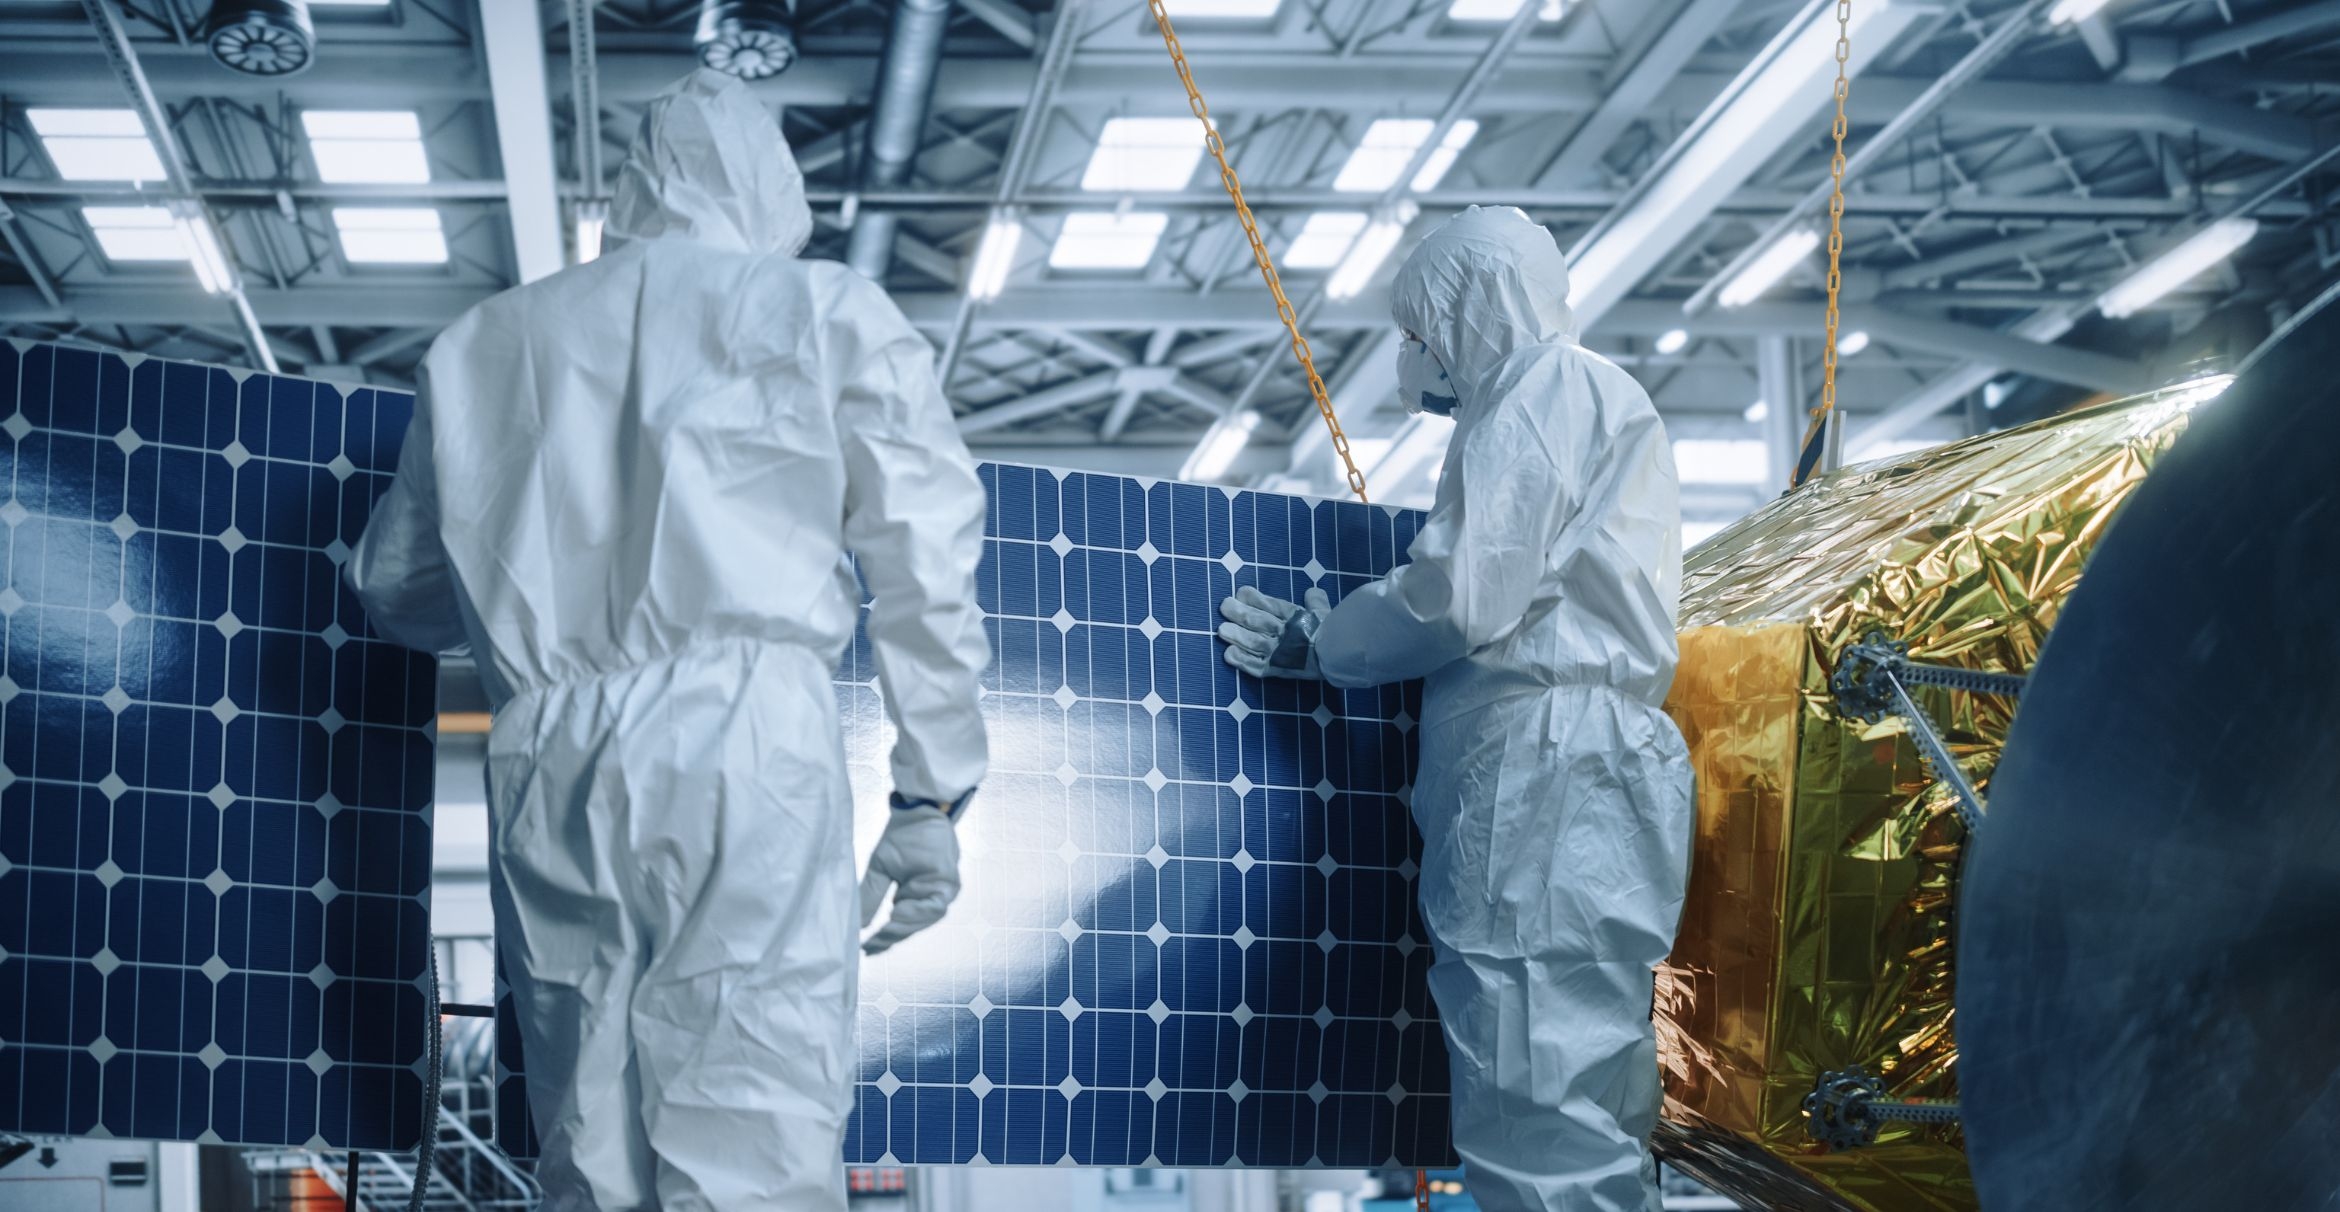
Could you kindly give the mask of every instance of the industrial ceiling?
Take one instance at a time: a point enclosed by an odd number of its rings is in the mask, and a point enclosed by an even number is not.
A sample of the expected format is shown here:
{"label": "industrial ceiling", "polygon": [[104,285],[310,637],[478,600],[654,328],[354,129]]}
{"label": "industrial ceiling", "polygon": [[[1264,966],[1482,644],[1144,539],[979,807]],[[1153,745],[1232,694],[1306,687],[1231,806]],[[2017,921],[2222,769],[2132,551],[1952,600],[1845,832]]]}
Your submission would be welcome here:
{"label": "industrial ceiling", "polygon": [[[1394,407],[1386,281],[1409,239],[1467,203],[1520,205],[1571,248],[1585,342],[1629,368],[1651,391],[1678,442],[1694,532],[1775,493],[1819,378],[1831,87],[1838,13],[1834,0],[1561,0],[1524,11],[1517,0],[1168,0],[1168,11],[1378,499],[1422,500],[1442,436]],[[295,75],[231,71],[204,45],[206,2],[0,3],[0,333],[247,364],[254,332],[289,370],[403,386],[436,330],[480,298],[565,264],[611,188],[643,101],[696,63],[700,2],[420,0],[314,5],[314,63]],[[1962,435],[2230,362],[2326,282],[2340,256],[2326,199],[2340,63],[2340,0],[1852,1],[1842,391],[1854,456]],[[790,18],[798,59],[754,86],[776,108],[806,173],[820,227],[808,255],[850,260],[878,277],[937,345],[968,440],[989,457],[1172,475],[1222,417],[1257,412],[1252,440],[1223,478],[1329,494],[1343,481],[1147,4],[1125,0],[798,1]],[[2188,240],[2215,242],[2206,268],[2118,319],[2106,293]],[[182,218],[214,235],[226,267],[215,275],[157,231]],[[175,148],[138,145],[141,77]],[[1743,300],[1728,287],[1767,260],[1771,283]],[[986,231],[1017,233],[1007,248],[979,267]],[[1394,254],[1367,255],[1378,227]]]}

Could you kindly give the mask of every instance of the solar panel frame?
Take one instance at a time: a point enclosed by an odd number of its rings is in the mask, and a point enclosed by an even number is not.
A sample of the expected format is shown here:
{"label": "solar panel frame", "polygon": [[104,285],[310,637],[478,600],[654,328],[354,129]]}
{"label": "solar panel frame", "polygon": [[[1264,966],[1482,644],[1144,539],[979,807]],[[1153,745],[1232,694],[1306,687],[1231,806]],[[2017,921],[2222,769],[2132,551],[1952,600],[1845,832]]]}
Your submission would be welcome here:
{"label": "solar panel frame", "polygon": [[0,617],[6,640],[0,683],[0,1131],[339,1148],[411,1149],[421,1126],[435,661],[378,639],[337,575],[388,476],[412,407],[411,396],[42,343],[0,342],[0,475],[7,483]]}

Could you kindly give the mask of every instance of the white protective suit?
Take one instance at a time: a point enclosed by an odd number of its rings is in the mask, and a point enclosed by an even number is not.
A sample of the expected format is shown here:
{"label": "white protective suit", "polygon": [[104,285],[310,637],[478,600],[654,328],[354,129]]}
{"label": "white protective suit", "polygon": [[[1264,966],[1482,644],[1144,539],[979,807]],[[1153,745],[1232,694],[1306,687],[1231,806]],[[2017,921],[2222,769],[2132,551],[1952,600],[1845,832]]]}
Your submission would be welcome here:
{"label": "white protective suit", "polygon": [[1325,680],[1348,687],[1427,677],[1413,813],[1426,843],[1419,891],[1436,958],[1429,978],[1448,1041],[1454,1090],[1453,1129],[1471,1192],[1485,1212],[1657,1208],[1658,1194],[1646,1143],[1660,1104],[1652,1012],[1653,969],[1670,951],[1683,901],[1692,826],[1687,748],[1660,705],[1674,675],[1680,552],[1677,488],[1670,443],[1649,399],[1629,375],[1574,342],[1564,259],[1549,233],[1510,208],[1472,208],[1430,233],[1399,270],[1393,287],[1394,320],[1427,344],[1456,387],[1455,429],[1430,515],[1404,567],[1350,595],[1321,620],[1314,647]]}
{"label": "white protective suit", "polygon": [[495,709],[488,764],[497,939],[519,1015],[548,1209],[844,1209],[841,1142],[854,1076],[857,917],[850,800],[831,680],[860,600],[843,555],[861,556],[885,700],[899,731],[891,775],[903,796],[956,800],[986,772],[977,678],[989,655],[973,585],[986,501],[920,338],[881,290],[841,265],[796,259],[812,228],[801,179],[774,120],[737,81],[702,69],[650,104],[613,202],[608,255],[481,303],[437,339],[397,473],[352,558],[348,578],[384,635],[419,649],[473,647]]}

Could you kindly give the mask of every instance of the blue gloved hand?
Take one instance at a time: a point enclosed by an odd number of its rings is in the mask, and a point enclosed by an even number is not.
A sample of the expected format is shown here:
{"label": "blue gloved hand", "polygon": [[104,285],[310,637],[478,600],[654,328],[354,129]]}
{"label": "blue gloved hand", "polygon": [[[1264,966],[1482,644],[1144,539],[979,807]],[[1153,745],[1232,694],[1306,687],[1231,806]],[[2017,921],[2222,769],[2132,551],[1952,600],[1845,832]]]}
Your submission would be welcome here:
{"label": "blue gloved hand", "polygon": [[960,890],[959,851],[954,824],[973,792],[950,804],[905,800],[897,792],[886,825],[860,885],[862,928],[872,925],[890,890],[895,894],[893,909],[884,925],[862,941],[864,954],[877,954],[940,921]]}
{"label": "blue gloved hand", "polygon": [[1223,601],[1219,610],[1225,620],[1217,632],[1227,646],[1223,657],[1227,664],[1255,676],[1322,680],[1313,638],[1331,608],[1328,595],[1318,588],[1307,591],[1303,604],[1272,597],[1248,586]]}

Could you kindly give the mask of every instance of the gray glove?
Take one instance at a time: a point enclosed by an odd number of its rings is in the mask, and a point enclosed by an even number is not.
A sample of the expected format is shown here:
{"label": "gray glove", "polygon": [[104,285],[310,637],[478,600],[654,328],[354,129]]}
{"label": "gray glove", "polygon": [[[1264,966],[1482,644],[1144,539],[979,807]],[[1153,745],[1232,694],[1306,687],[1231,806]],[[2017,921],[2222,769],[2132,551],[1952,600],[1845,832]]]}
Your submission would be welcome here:
{"label": "gray glove", "polygon": [[[960,890],[959,849],[955,834],[955,813],[930,801],[902,801],[898,795],[860,885],[861,920],[865,930],[873,923],[890,889],[894,894],[893,909],[884,925],[863,940],[864,954],[877,954],[940,921]],[[963,808],[968,799],[964,796],[955,805]]]}
{"label": "gray glove", "polygon": [[1322,680],[1313,638],[1331,608],[1328,595],[1318,588],[1307,591],[1303,605],[1266,595],[1247,585],[1223,601],[1219,610],[1225,620],[1217,632],[1227,646],[1223,656],[1227,664],[1255,676]]}

